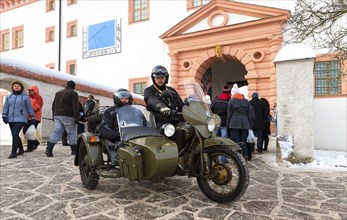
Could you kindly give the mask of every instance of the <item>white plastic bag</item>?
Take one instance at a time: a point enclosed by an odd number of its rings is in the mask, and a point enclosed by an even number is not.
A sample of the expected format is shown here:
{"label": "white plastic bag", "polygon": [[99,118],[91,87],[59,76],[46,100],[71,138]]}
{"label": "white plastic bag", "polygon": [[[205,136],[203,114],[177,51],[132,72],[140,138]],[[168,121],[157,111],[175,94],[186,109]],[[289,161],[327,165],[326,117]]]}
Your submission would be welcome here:
{"label": "white plastic bag", "polygon": [[34,125],[30,125],[25,134],[24,135],[26,139],[31,140],[36,140],[36,130]]}
{"label": "white plastic bag", "polygon": [[256,138],[253,132],[254,131],[250,129],[248,130],[247,143],[255,143],[256,142]]}

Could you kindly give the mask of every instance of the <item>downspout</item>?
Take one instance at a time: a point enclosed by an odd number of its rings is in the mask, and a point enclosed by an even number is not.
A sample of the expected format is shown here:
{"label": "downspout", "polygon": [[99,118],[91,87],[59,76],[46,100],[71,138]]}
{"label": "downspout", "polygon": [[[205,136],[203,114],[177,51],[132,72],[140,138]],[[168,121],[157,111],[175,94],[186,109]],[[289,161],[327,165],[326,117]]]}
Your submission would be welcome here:
{"label": "downspout", "polygon": [[59,0],[59,18],[58,33],[59,37],[58,35],[58,71],[61,71],[61,43],[62,33],[61,29],[62,17],[62,2],[63,1]]}

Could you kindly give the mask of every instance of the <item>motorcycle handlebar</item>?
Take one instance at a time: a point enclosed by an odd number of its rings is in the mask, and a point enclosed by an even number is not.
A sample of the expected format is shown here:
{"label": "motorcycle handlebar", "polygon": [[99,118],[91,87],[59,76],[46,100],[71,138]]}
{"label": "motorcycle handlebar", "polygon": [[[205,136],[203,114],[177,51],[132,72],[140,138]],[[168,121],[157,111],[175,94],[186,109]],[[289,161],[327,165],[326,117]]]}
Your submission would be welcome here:
{"label": "motorcycle handlebar", "polygon": [[178,112],[177,110],[171,110],[170,113],[170,115],[174,116],[175,115],[182,115],[182,112]]}

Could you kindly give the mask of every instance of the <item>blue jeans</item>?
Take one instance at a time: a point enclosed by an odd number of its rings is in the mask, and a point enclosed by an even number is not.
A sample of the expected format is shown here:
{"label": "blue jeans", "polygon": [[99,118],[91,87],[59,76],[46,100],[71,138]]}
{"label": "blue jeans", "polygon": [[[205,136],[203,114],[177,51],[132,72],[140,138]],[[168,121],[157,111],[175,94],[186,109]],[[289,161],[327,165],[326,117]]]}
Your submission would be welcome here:
{"label": "blue jeans", "polygon": [[247,148],[247,147],[246,143],[248,134],[248,129],[231,129],[231,138],[235,143],[242,142],[243,142],[242,149],[243,156],[244,155],[249,155]]}
{"label": "blue jeans", "polygon": [[220,126],[216,131],[216,136],[223,137],[227,138],[228,136],[227,128],[224,126]]}
{"label": "blue jeans", "polygon": [[51,143],[56,144],[60,139],[61,138],[64,131],[65,129],[67,133],[67,138],[70,145],[76,145],[77,143],[77,132],[78,124],[75,123],[75,119],[73,117],[61,116],[54,116],[55,128],[55,129],[52,135],[50,136],[49,141]]}

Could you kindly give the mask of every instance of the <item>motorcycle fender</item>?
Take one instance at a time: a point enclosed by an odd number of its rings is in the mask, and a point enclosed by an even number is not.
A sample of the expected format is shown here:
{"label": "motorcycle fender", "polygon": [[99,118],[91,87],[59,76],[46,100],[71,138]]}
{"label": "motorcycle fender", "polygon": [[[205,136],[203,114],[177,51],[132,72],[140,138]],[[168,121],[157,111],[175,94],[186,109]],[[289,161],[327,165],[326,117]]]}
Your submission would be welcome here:
{"label": "motorcycle fender", "polygon": [[[79,135],[79,141],[83,141],[85,143],[87,151],[87,158],[85,158],[86,163],[91,167],[102,165],[104,164],[102,152],[102,148],[100,140],[98,135],[95,134],[90,132],[86,132]],[[94,142],[90,142],[91,137],[96,138]]]}
{"label": "motorcycle fender", "polygon": [[240,151],[242,150],[239,145],[234,142],[228,138],[218,137],[210,137],[212,138],[205,139],[204,142],[204,148],[207,148],[213,146],[219,146],[221,145],[230,146],[233,151],[235,152]]}

